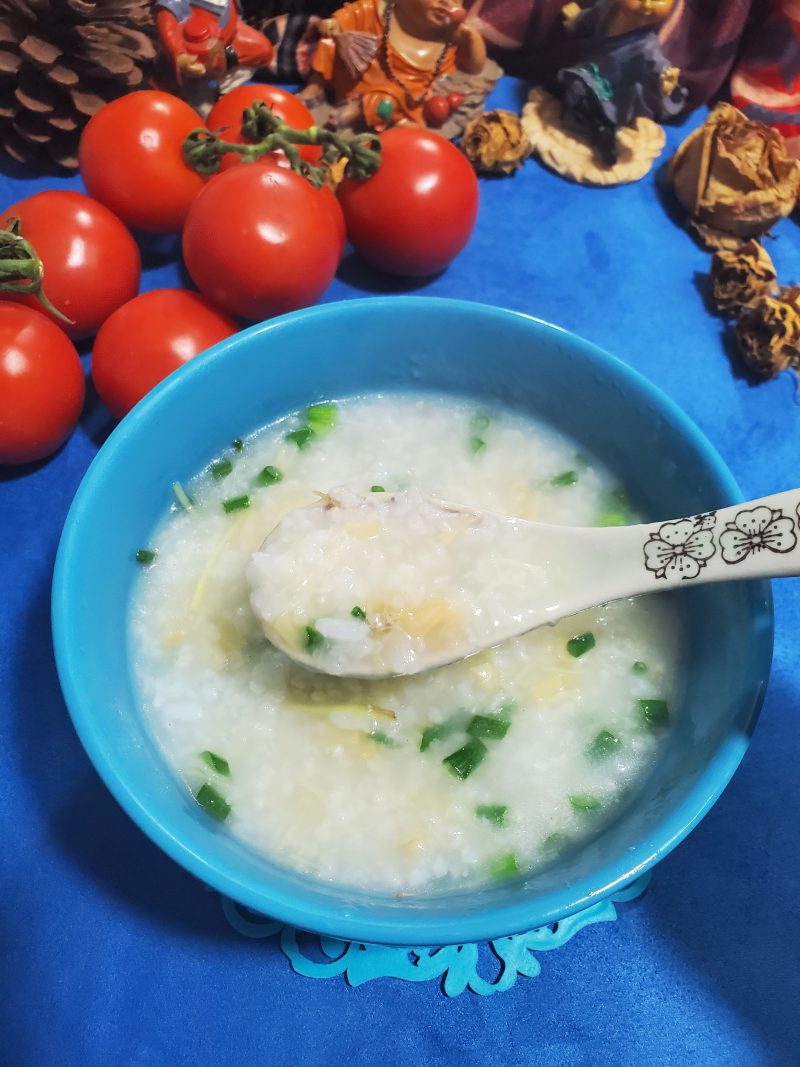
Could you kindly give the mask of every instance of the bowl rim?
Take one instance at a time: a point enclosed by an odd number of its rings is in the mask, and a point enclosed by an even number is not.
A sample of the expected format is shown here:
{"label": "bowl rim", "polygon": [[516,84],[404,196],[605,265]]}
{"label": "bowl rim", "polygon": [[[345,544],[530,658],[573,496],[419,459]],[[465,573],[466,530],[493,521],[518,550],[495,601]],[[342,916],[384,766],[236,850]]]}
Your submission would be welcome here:
{"label": "bowl rim", "polygon": [[726,464],[709,440],[677,403],[633,367],[577,334],[527,313],[466,300],[426,296],[394,295],[333,302],[283,315],[247,328],[211,347],[200,360],[192,360],[168,376],[134,407],[111,433],[86,471],[67,514],[53,572],[51,618],[56,665],[65,701],[79,739],[104,784],[137,826],[174,861],[203,881],[240,904],[285,923],[344,940],[369,943],[405,945],[441,945],[483,941],[546,926],[600,902],[631,883],[671,852],[703,818],[725,789],[744,756],[761,709],[772,660],[774,621],[771,586],[767,579],[759,582],[764,602],[766,653],[763,676],[743,730],[728,733],[680,804],[652,826],[625,855],[603,865],[601,871],[538,897],[535,912],[525,897],[468,915],[419,917],[412,909],[382,918],[352,916],[330,904],[295,900],[294,892],[277,890],[262,879],[236,877],[184,843],[170,827],[170,818],[145,806],[122,762],[103,743],[94,725],[95,717],[82,696],[78,649],[73,648],[69,618],[71,610],[70,575],[80,557],[80,533],[90,508],[94,487],[117,456],[189,377],[222,360],[246,338],[266,335],[301,317],[317,318],[348,314],[406,304],[410,315],[415,307],[484,315],[498,320],[521,319],[566,336],[575,347],[643,390],[705,457],[732,505],[745,499]]}

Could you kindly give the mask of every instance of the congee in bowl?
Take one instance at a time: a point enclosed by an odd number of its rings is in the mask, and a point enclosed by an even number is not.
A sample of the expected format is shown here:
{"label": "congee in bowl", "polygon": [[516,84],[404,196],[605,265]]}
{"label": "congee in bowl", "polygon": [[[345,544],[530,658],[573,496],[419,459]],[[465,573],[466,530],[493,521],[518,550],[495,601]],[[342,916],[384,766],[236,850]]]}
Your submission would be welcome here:
{"label": "congee in bowl", "polygon": [[[284,515],[332,491],[383,494],[414,487],[441,498],[525,518],[584,526],[635,521],[622,483],[568,437],[528,418],[462,400],[397,394],[313,405],[223,449],[208,467],[183,487],[144,551],[132,602],[131,655],[145,716],[166,757],[201,807],[258,851],[314,877],[363,888],[409,893],[472,885],[534,869],[597,832],[654,764],[681,686],[681,619],[669,595],[653,595],[594,609],[445,667],[413,676],[374,681],[329,677],[298,665],[266,641],[252,603],[280,586],[295,608],[280,619],[287,639],[295,637],[324,663],[326,651],[369,634],[370,626],[446,642],[455,620],[446,600],[420,596],[402,575],[410,560],[392,559],[391,594],[380,603],[354,602],[348,619],[311,618],[303,611],[316,568],[348,564],[329,557],[302,523],[296,530],[303,567],[290,573],[260,572],[259,545]],[[521,580],[486,546],[483,573],[473,577],[501,587]],[[367,539],[377,533],[367,520],[349,533]]]}
{"label": "congee in bowl", "polygon": [[[360,941],[425,945],[480,940],[552,923],[613,893],[647,870],[682,839],[715,801],[745,753],[769,671],[772,623],[768,583],[740,582],[694,588],[595,609],[434,671],[376,681],[332,677],[291,661],[267,641],[260,621],[264,597],[277,586],[287,607],[282,624],[323,666],[337,642],[358,641],[379,625],[446,643],[454,622],[447,608],[402,579],[402,558],[394,559],[382,603],[355,601],[335,618],[311,612],[307,587],[316,567],[312,531],[299,529],[308,573],[264,571],[263,541],[282,516],[327,494],[419,493],[496,513],[569,525],[653,521],[736,503],[742,497],[719,456],[683,413],[638,374],[576,336],[521,315],[466,302],[393,296],[316,307],[244,330],[169,377],[126,417],[104,445],[75,496],[59,549],[53,585],[53,631],[58,669],[70,713],[91,761],[124,809],[161,848],[205,883],[245,905],[301,928]],[[469,579],[509,585],[500,552],[489,544],[485,570]]]}

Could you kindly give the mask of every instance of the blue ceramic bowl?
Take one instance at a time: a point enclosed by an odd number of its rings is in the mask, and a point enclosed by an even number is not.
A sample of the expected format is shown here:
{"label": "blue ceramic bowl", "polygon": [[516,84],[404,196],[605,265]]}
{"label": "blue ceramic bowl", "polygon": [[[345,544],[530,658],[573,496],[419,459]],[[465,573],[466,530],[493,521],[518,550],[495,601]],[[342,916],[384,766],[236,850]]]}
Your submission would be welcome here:
{"label": "blue ceramic bowl", "polygon": [[140,715],[129,659],[126,613],[136,568],[131,558],[169,506],[171,482],[188,480],[229,441],[315,400],[414,388],[496,401],[546,420],[569,434],[615,471],[649,521],[735,504],[741,494],[717,453],[677,406],[634,371],[582,339],[531,318],[481,305],[440,299],[392,296],[317,307],[249,328],[172,375],[135,408],[105,443],[78,491],[63,533],[54,576],[53,629],[59,674],[75,727],[90,758],[119,803],[154,842],[204,882],[255,910],[308,930],[360,941],[425,945],[466,942],[495,937],[552,923],[618,890],[667,854],[707,812],[733,774],[747,747],[767,681],[772,647],[771,597],[767,582],[731,583],[685,590],[684,605],[688,630],[685,697],[672,734],[654,770],[617,818],[581,850],[526,878],[478,890],[402,899],[317,883],[254,854],[202,812],[161,756]]}

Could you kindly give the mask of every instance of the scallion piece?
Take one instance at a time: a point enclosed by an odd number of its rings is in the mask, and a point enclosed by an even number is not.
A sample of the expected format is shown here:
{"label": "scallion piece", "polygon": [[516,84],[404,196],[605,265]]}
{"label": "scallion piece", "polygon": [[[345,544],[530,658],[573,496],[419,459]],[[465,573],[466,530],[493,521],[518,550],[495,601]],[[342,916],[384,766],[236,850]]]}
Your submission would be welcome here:
{"label": "scallion piece", "polygon": [[573,809],[580,813],[594,813],[600,810],[601,804],[597,798],[589,794],[575,794],[569,796],[569,801]]}
{"label": "scallion piece", "polygon": [[425,752],[434,742],[446,739],[462,727],[463,721],[460,716],[453,717],[442,723],[432,724],[424,729],[421,738],[420,747],[420,751]]}
{"label": "scallion piece", "polygon": [[669,715],[668,706],[666,702],[660,699],[639,699],[638,704],[645,722],[650,728],[657,728],[666,725],[669,720]]}
{"label": "scallion piece", "polygon": [[382,493],[386,491],[384,487],[376,484],[371,486],[371,492],[376,493]]}
{"label": "scallion piece", "polygon": [[568,654],[574,658],[578,658],[590,650],[595,647],[596,642],[594,636],[591,632],[585,632],[567,641],[566,648]]}
{"label": "scallion piece", "polygon": [[505,737],[511,724],[509,719],[501,713],[493,713],[493,714],[473,716],[467,727],[467,733],[471,736],[477,738],[487,738],[493,740],[500,740]]}
{"label": "scallion piece", "polygon": [[157,551],[146,549],[140,549],[136,552],[135,557],[136,561],[140,564],[145,565],[152,563],[157,557]]}
{"label": "scallion piece", "polygon": [[228,761],[209,750],[206,750],[200,753],[200,758],[213,770],[217,773],[229,778],[231,773]]}
{"label": "scallion piece", "polygon": [[587,747],[586,752],[587,757],[592,760],[597,761],[603,760],[607,758],[623,744],[617,736],[607,729],[603,729],[596,735]]}
{"label": "scallion piece", "polygon": [[469,439],[469,447],[473,454],[478,454],[487,448],[486,443],[484,439],[478,435],[472,435]]}
{"label": "scallion piece", "polygon": [[244,448],[244,444],[242,440],[236,437],[231,443],[231,447],[237,452],[241,452]]}
{"label": "scallion piece", "polygon": [[366,612],[362,607],[358,606],[354,606],[351,610],[351,617],[361,620],[366,620]]}
{"label": "scallion piece", "polygon": [[307,418],[309,423],[315,429],[324,431],[330,429],[335,425],[337,414],[336,406],[332,403],[320,403],[308,407],[307,412]]}
{"label": "scallion piece", "polygon": [[550,485],[556,487],[566,487],[574,485],[578,480],[578,473],[574,470],[567,470],[553,477],[550,481]]}
{"label": "scallion piece", "polygon": [[193,504],[192,500],[183,488],[180,483],[176,481],[172,485],[173,493],[179,506],[188,511],[192,508]]}
{"label": "scallion piece", "polygon": [[204,783],[195,794],[195,798],[208,814],[216,820],[223,823],[227,818],[231,810],[231,808],[227,801],[217,791],[210,783]]}
{"label": "scallion piece", "polygon": [[549,853],[559,853],[565,850],[570,843],[570,836],[559,832],[554,832],[547,836],[542,843],[542,851]]}
{"label": "scallion piece", "polygon": [[220,480],[228,476],[232,471],[233,467],[230,460],[226,459],[216,462],[211,465],[211,473],[214,479]]}
{"label": "scallion piece", "polygon": [[643,674],[648,671],[648,667],[646,663],[642,661],[635,661],[632,666],[632,672],[636,674]]}
{"label": "scallion piece", "polygon": [[307,650],[314,655],[328,647],[328,641],[314,626],[309,624],[304,627],[305,643]]}
{"label": "scallion piece", "polygon": [[501,827],[505,826],[507,822],[507,815],[508,809],[507,805],[478,805],[475,810],[475,814],[479,818],[489,822],[496,826]]}
{"label": "scallion piece", "polygon": [[388,747],[397,747],[397,742],[383,731],[379,730],[375,730],[367,736],[376,743]]}
{"label": "scallion piece", "polygon": [[614,527],[625,526],[627,523],[627,517],[623,514],[619,512],[606,512],[598,516],[595,525],[598,527]]}
{"label": "scallion piece", "polygon": [[241,495],[241,496],[230,498],[224,501],[222,505],[225,512],[229,513],[241,511],[250,507],[250,499],[248,495]]}
{"label": "scallion piece", "polygon": [[279,482],[283,479],[283,474],[277,467],[270,465],[266,465],[259,473],[256,477],[256,485],[263,487],[273,485]]}
{"label": "scallion piece", "polygon": [[492,862],[490,866],[490,873],[493,878],[500,879],[512,877],[520,873],[520,867],[515,853],[507,853]]}
{"label": "scallion piece", "polygon": [[290,432],[285,435],[285,439],[295,444],[299,450],[304,450],[311,443],[315,436],[315,431],[311,426],[306,426]]}
{"label": "scallion piece", "polygon": [[480,412],[473,415],[470,420],[469,427],[471,432],[476,435],[482,434],[489,426],[491,421],[488,415]]}
{"label": "scallion piece", "polygon": [[468,778],[477,768],[486,756],[488,749],[479,739],[473,739],[464,746],[449,755],[442,761],[448,768],[453,775],[461,780]]}

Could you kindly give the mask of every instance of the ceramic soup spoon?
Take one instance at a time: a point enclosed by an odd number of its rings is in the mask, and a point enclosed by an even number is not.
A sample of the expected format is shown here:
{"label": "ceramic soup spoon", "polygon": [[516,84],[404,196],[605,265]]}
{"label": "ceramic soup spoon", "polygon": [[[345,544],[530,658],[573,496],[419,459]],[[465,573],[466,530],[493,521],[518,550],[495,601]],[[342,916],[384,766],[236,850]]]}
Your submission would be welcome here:
{"label": "ceramic soup spoon", "polygon": [[373,493],[366,497],[344,493],[323,497],[318,504],[289,512],[269,535],[248,566],[251,603],[270,642],[304,666],[329,674],[373,679],[421,672],[468,656],[592,606],[645,593],[708,582],[800,574],[800,491],[796,490],[685,518],[648,524],[608,528],[555,526],[513,518],[442,502],[412,490],[400,493]]}

